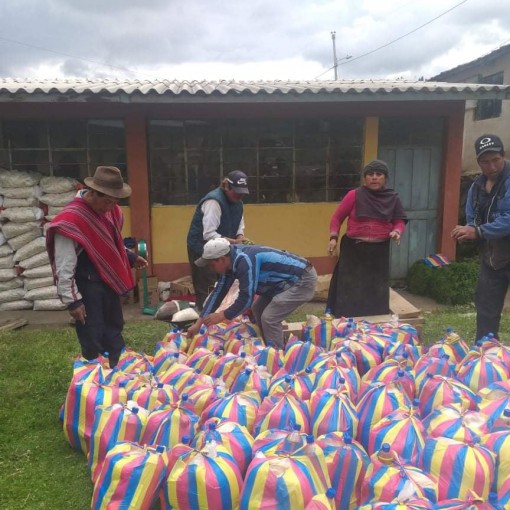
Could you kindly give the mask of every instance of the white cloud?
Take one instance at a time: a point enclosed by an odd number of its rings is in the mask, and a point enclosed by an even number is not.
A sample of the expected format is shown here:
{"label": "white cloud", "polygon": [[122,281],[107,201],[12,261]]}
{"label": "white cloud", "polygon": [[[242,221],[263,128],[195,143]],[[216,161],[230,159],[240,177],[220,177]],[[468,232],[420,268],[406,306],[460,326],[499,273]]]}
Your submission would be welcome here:
{"label": "white cloud", "polygon": [[[293,79],[333,78],[331,31],[335,31],[339,74],[341,78],[427,77],[474,59],[510,41],[510,1],[492,0],[490,12],[483,0],[469,0],[445,15],[439,16],[462,0],[425,0],[342,0],[253,0],[249,2],[237,0],[147,0],[143,3],[135,0],[3,0],[0,5],[0,16],[6,21],[0,36],[0,75],[7,76],[56,78],[69,76],[186,79]],[[387,44],[435,18],[428,25],[392,44]],[[341,60],[348,55],[353,57],[349,60]]]}

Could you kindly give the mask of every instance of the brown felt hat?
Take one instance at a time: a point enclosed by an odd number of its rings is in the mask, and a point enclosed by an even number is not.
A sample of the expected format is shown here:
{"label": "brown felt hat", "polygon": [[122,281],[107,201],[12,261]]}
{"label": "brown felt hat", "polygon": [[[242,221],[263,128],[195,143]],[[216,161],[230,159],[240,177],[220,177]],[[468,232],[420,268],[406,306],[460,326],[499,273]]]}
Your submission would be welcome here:
{"label": "brown felt hat", "polygon": [[106,195],[117,198],[126,198],[130,196],[132,192],[131,188],[128,184],[124,183],[120,170],[116,167],[110,166],[98,166],[93,177],[88,177],[84,179],[85,185],[93,190],[98,191]]}

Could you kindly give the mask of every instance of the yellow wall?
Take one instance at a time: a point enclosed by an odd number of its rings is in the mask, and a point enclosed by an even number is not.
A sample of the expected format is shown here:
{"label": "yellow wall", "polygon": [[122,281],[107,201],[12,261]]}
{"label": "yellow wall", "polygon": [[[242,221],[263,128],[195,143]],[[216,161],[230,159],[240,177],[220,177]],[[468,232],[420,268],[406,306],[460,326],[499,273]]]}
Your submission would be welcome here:
{"label": "yellow wall", "polygon": [[122,236],[125,237],[130,237],[131,235],[131,211],[129,207],[122,206],[121,209],[124,215],[124,223],[122,231]]}
{"label": "yellow wall", "polygon": [[[327,255],[327,246],[329,238],[329,223],[330,217],[337,205],[336,203],[297,203],[299,204],[245,205],[245,212],[246,236],[258,244],[262,244],[291,251],[306,257],[319,257]],[[153,263],[157,264],[187,262],[186,237],[195,206],[158,206],[151,209],[152,219]]]}

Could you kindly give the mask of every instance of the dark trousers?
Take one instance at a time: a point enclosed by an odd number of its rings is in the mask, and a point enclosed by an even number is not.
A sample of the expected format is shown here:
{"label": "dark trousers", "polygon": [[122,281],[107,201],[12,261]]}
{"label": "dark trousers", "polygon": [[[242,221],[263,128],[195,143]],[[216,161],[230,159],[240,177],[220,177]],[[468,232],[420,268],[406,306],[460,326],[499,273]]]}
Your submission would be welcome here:
{"label": "dark trousers", "polygon": [[108,351],[110,364],[112,368],[117,364],[121,351],[125,345],[122,335],[124,323],[120,297],[109,287],[101,281],[77,281],[77,285],[82,297],[86,312],[85,325],[77,321],[75,326],[83,357],[89,360],[97,358],[101,354]]}
{"label": "dark trousers", "polygon": [[510,264],[499,270],[494,270],[481,260],[479,277],[475,294],[475,303],[477,311],[477,322],[476,341],[489,333],[493,333],[497,338],[499,331],[501,316],[503,310],[505,298],[510,282]]}
{"label": "dark trousers", "polygon": [[190,263],[192,280],[196,298],[196,307],[200,312],[203,308],[204,302],[217,281],[217,275],[207,267],[199,267],[193,262],[202,256],[195,253],[188,246],[188,258]]}

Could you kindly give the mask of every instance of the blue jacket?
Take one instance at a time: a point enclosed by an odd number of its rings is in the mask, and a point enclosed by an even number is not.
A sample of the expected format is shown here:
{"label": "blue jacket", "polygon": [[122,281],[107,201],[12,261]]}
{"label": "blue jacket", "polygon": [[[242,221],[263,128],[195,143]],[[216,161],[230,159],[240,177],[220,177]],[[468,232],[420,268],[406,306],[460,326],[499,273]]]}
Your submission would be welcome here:
{"label": "blue jacket", "polygon": [[245,312],[252,304],[255,294],[271,298],[289,288],[301,278],[306,268],[311,265],[307,260],[294,254],[276,249],[257,245],[232,245],[230,249],[230,255],[232,263],[232,270],[221,275],[201,314],[202,317],[207,316],[218,308],[236,278],[239,280],[239,296],[232,305],[224,310],[225,317],[230,320]]}
{"label": "blue jacket", "polygon": [[230,202],[221,188],[216,188],[203,197],[197,206],[193,217],[191,223],[187,238],[187,244],[190,249],[198,255],[202,254],[205,241],[203,235],[203,214],[201,208],[203,203],[207,200],[213,199],[217,201],[221,208],[221,217],[217,232],[223,237],[235,238],[243,216],[243,205],[242,201],[234,202]]}
{"label": "blue jacket", "polygon": [[493,193],[487,213],[484,217],[480,217],[477,211],[478,209],[477,204],[482,193],[486,182],[486,176],[480,175],[474,182],[468,192],[466,207],[466,215],[467,225],[478,227],[483,239],[490,240],[499,239],[510,235],[510,162],[505,160],[505,165],[501,179],[494,187]]}

